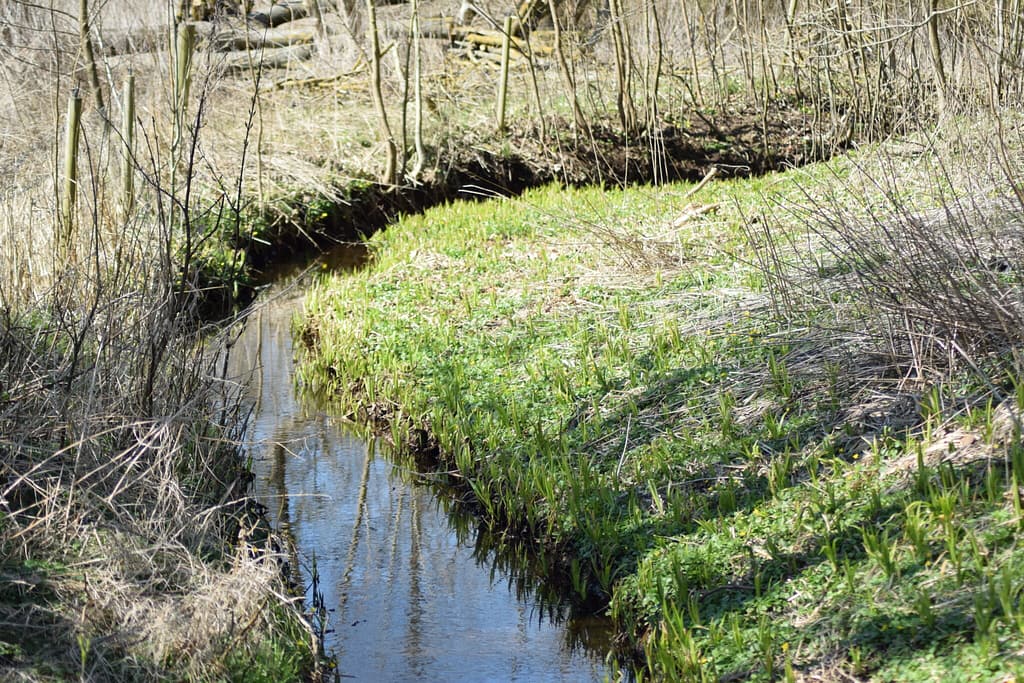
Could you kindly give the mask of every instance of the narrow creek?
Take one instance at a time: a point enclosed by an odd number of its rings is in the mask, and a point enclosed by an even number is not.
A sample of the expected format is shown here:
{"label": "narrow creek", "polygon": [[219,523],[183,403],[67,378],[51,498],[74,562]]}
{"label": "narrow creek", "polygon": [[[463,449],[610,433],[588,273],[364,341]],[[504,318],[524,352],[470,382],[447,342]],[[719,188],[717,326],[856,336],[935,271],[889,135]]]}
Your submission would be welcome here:
{"label": "narrow creek", "polygon": [[296,393],[291,329],[293,318],[300,309],[308,273],[333,268],[355,268],[361,259],[358,251],[339,249],[299,275],[295,270],[281,273],[261,295],[261,304],[246,324],[231,354],[232,374],[239,380],[251,376],[246,396],[253,411],[246,442],[253,461],[255,495],[267,507],[271,523],[294,542],[296,577],[307,588],[307,602],[320,597],[328,622],[324,646],[335,657],[342,680],[391,681],[601,681],[611,674],[604,657],[610,648],[610,627],[603,619],[572,617],[564,603],[539,584],[524,553],[497,549],[472,517],[460,512],[450,499],[423,484],[422,478],[388,458],[383,446],[357,437],[342,420],[300,398]]}

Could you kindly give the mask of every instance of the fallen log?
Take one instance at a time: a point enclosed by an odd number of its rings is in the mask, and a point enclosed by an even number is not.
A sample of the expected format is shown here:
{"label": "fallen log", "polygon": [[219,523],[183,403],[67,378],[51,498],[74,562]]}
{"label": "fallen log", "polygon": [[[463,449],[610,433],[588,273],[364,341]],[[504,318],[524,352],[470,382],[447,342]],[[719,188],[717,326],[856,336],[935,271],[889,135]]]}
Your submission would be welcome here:
{"label": "fallen log", "polygon": [[294,45],[285,47],[259,49],[248,52],[243,51],[226,53],[219,66],[222,70],[230,73],[245,72],[249,70],[250,66],[263,69],[284,68],[295,62],[307,60],[312,56],[313,50],[311,45]]}
{"label": "fallen log", "polygon": [[278,28],[259,30],[243,30],[223,32],[210,36],[210,48],[219,51],[230,51],[260,48],[273,48],[309,44],[314,42],[318,36],[318,30],[315,19],[303,19]]}
{"label": "fallen log", "polygon": [[[501,31],[461,26],[457,26],[452,29],[451,35],[454,42],[461,43],[478,48],[501,48],[503,36]],[[535,31],[530,34],[530,41],[513,36],[510,41],[510,46],[519,53],[526,54],[532,51],[533,55],[548,56],[553,52],[553,42],[547,34],[552,32],[540,31]]]}
{"label": "fallen log", "polygon": [[[262,48],[277,48],[314,43],[318,35],[316,20],[310,18],[296,21],[281,27],[269,29],[259,29],[245,28],[220,22],[190,22],[196,29],[197,49],[221,52]],[[165,51],[169,44],[170,26],[141,28],[109,36],[99,44],[104,56],[110,56]]]}
{"label": "fallen log", "polygon": [[[493,30],[459,26],[454,28],[452,35],[453,39],[457,41],[461,41],[482,47],[492,47],[501,48],[503,37],[501,32]],[[518,51],[522,51],[525,41],[513,37],[510,42],[511,46]]]}
{"label": "fallen log", "polygon": [[[121,32],[115,32],[99,38],[102,51],[105,56],[123,55],[164,51],[168,49],[173,31],[171,25],[157,25],[140,27]],[[205,21],[187,22],[194,27],[198,49],[210,48],[217,49],[218,41],[232,35],[240,34],[239,22],[230,23]],[[231,47],[223,47],[220,49],[236,49]]]}

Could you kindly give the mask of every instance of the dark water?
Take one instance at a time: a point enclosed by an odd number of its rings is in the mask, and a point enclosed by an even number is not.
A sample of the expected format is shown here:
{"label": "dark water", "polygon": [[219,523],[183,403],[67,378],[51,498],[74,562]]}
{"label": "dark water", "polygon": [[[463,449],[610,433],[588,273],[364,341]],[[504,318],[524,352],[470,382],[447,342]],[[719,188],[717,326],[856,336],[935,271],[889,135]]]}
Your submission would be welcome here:
{"label": "dark water", "polygon": [[306,586],[314,563],[328,620],[325,647],[336,656],[342,680],[385,681],[602,681],[610,675],[604,659],[610,633],[601,619],[570,619],[557,600],[541,599],[520,564],[489,548],[471,518],[445,510],[452,507],[417,479],[346,429],[344,423],[297,399],[294,390],[291,324],[301,305],[302,285],[280,283],[263,294],[264,305],[250,319],[231,355],[236,376],[255,373],[248,395],[255,409],[249,436],[254,463],[256,496],[269,508],[272,523],[293,538]]}

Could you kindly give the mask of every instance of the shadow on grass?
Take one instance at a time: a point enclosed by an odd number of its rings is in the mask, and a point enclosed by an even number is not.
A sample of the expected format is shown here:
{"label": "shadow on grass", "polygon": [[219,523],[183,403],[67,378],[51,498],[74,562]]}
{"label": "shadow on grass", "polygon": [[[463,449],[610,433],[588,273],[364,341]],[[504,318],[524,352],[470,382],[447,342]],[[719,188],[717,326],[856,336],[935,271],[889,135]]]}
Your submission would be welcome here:
{"label": "shadow on grass", "polygon": [[62,601],[49,579],[49,570],[32,562],[7,561],[0,566],[0,679],[6,680],[5,673],[32,671],[41,676],[73,677],[83,672],[73,667],[72,655],[79,653],[80,645],[73,637],[75,627],[71,621],[57,613],[55,607]]}

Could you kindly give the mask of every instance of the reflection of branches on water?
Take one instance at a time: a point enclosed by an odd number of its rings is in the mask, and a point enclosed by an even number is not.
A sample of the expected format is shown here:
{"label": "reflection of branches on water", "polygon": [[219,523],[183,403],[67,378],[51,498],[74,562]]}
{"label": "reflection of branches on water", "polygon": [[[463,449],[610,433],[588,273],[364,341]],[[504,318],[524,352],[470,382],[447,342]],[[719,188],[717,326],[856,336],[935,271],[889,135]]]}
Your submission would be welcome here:
{"label": "reflection of branches on water", "polygon": [[268,478],[268,487],[272,494],[266,502],[276,501],[275,516],[271,518],[276,521],[278,529],[287,545],[287,551],[289,563],[289,581],[296,586],[300,586],[304,583],[295,540],[291,533],[291,523],[290,500],[286,482],[287,456],[286,451],[282,443],[276,441],[272,443],[270,452],[271,466]]}
{"label": "reflection of branches on water", "polygon": [[491,585],[504,576],[509,590],[521,604],[530,606],[530,619],[542,624],[546,621],[563,627],[567,651],[590,651],[605,654],[612,649],[613,628],[608,618],[594,613],[593,605],[574,602],[567,596],[571,595],[568,576],[558,570],[559,560],[547,555],[542,548],[521,538],[491,529],[462,503],[458,492],[449,485],[446,477],[420,473],[405,467],[411,460],[394,455],[393,449],[384,447],[384,455],[394,463],[403,480],[430,489],[459,545],[473,548],[472,556],[477,565],[487,568]]}
{"label": "reflection of branches on water", "polygon": [[[390,631],[409,671],[424,676],[432,659],[428,612],[437,580],[451,580],[453,597],[459,595],[458,566],[453,558],[449,572],[434,562],[448,555],[432,547],[438,533],[431,505],[438,505],[461,547],[472,551],[473,561],[490,575],[491,587],[508,583],[509,592],[519,600],[519,631],[532,623],[564,624],[564,651],[592,650],[604,654],[609,648],[596,634],[601,631],[563,598],[564,585],[543,569],[549,564],[523,544],[482,532],[478,519],[458,505],[454,490],[444,488],[445,473],[425,474],[409,468],[409,461],[388,456],[402,482],[419,485],[415,488],[387,484],[388,489],[377,489],[374,444],[352,458],[335,456],[351,450],[334,441],[342,437],[323,416],[322,406],[297,399],[294,393],[289,319],[295,302],[278,299],[272,306],[250,313],[247,335],[237,341],[232,352],[233,382],[249,373],[246,405],[259,411],[248,438],[266,437],[270,496],[263,502],[276,512],[278,524],[287,534],[294,523],[296,534],[313,513],[288,494],[297,474],[308,476],[298,490],[314,493],[323,485],[345,493],[345,527],[317,528],[332,535],[317,542],[340,545],[319,568],[340,624],[359,620],[351,612],[363,608],[358,585],[364,561],[370,573],[375,556],[394,580],[380,589],[394,592],[374,598],[388,600],[404,598],[405,621],[398,632]],[[298,581],[310,580],[313,566],[302,566],[291,551],[291,565],[303,575]],[[331,644],[340,658],[347,647],[343,637]],[[383,535],[376,531],[378,522],[389,526]],[[355,511],[351,510],[352,499],[347,497],[356,488]],[[381,510],[389,490],[398,491]],[[386,620],[391,614],[375,612],[373,617]],[[427,488],[435,494],[431,502],[424,496]],[[237,384],[237,391],[246,391],[244,381]],[[350,528],[346,525],[352,511],[355,517]]]}
{"label": "reflection of branches on water", "polygon": [[558,574],[554,559],[534,544],[491,530],[476,520],[473,558],[479,565],[488,567],[492,582],[499,576],[505,575],[508,588],[520,602],[530,606],[532,618],[540,625],[546,621],[563,626],[564,641],[569,651],[594,651],[604,654],[611,650],[612,628],[609,618],[594,614],[591,606],[574,603],[566,597],[569,592],[566,578]]}
{"label": "reflection of branches on water", "polygon": [[404,506],[405,496],[397,496],[397,502],[392,524],[391,546],[389,556],[389,572],[392,577],[396,575],[395,567],[399,546],[399,538],[398,529],[400,528],[402,515]]}
{"label": "reflection of branches on water", "polygon": [[[291,321],[292,315],[301,308],[303,286],[309,284],[311,274],[319,273],[325,265],[332,271],[357,269],[367,261],[368,251],[363,243],[340,243],[312,261],[303,258],[263,271],[264,283],[274,283],[263,289],[255,302],[235,316],[232,324],[223,328],[207,347],[220,367],[219,374],[223,389],[221,398],[222,424],[250,425],[250,416],[261,414],[265,397],[265,387],[288,386],[290,399],[293,367]],[[247,415],[227,415],[229,409],[240,410],[238,396],[248,396],[244,409]]]}
{"label": "reflection of branches on water", "polygon": [[[420,509],[415,491],[406,491],[410,498],[411,517],[410,524],[409,587],[409,613],[406,657],[411,667],[418,677],[424,674],[423,664],[425,660],[421,629],[422,625],[424,600],[422,586],[423,572],[421,556],[422,548],[422,530]],[[399,530],[397,526],[394,532],[397,537]]]}
{"label": "reflection of branches on water", "polygon": [[265,368],[263,364],[263,312],[261,309],[257,318],[256,329],[257,336],[256,341],[256,350],[255,352],[256,360],[253,366],[253,372],[255,376],[257,384],[256,395],[254,403],[254,412],[259,413],[262,408]]}
{"label": "reflection of branches on water", "polygon": [[546,621],[563,626],[564,641],[569,651],[593,651],[605,654],[611,650],[613,632],[610,620],[606,617],[594,614],[592,607],[572,602],[566,597],[569,593],[566,579],[555,570],[555,561],[536,545],[501,533],[496,533],[477,521],[473,557],[478,564],[489,567],[492,583],[497,575],[507,576],[507,586],[520,602],[531,606],[531,615],[540,625]]}
{"label": "reflection of branches on water", "polygon": [[344,590],[351,582],[352,573],[355,567],[360,537],[367,505],[367,496],[371,462],[373,458],[373,448],[367,448],[365,454],[358,492],[356,514],[352,529],[352,537],[348,549],[345,562],[345,568],[340,581],[338,591],[341,611],[347,604],[348,591]]}
{"label": "reflection of branches on water", "polygon": [[244,325],[230,325],[221,329],[205,347],[210,364],[217,374],[216,378],[219,383],[219,391],[214,403],[214,409],[219,411],[219,424],[234,442],[240,443],[249,430],[255,412],[252,403],[245,399],[254,371],[243,372],[240,376],[237,368],[238,362],[233,351],[245,332]]}
{"label": "reflection of branches on water", "polygon": [[279,528],[286,531],[290,526],[289,498],[286,480],[286,456],[283,444],[275,441],[270,446],[270,457],[271,465],[268,478],[268,487],[273,493],[272,499],[276,501],[275,513],[272,518],[276,521]]}

